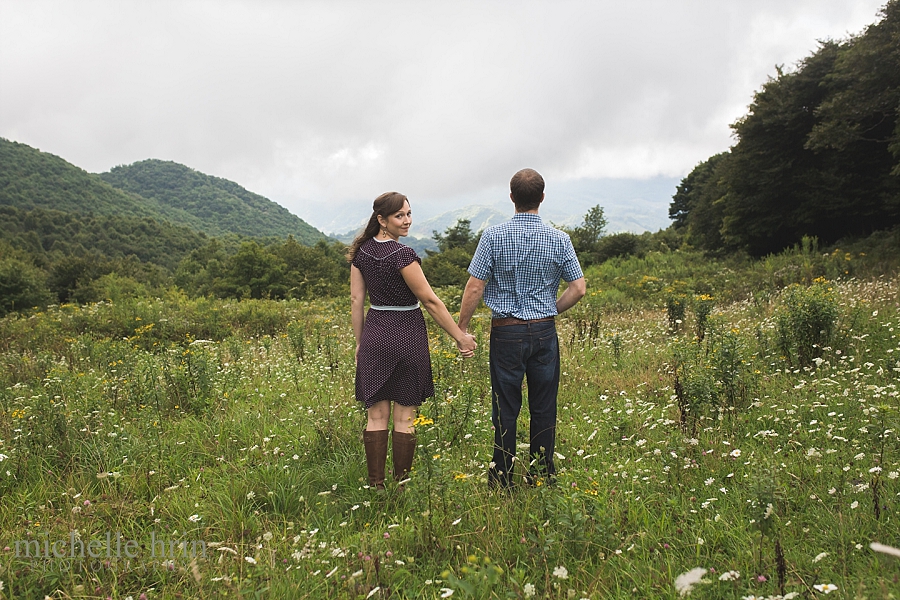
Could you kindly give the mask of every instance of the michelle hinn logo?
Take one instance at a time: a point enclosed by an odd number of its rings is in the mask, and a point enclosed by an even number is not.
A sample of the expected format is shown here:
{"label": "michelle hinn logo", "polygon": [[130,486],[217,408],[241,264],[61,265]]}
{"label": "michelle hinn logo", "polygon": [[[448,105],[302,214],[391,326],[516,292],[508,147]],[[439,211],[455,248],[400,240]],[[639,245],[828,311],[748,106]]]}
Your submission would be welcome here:
{"label": "michelle hinn logo", "polygon": [[172,567],[178,561],[183,560],[187,562],[199,557],[207,558],[207,543],[201,540],[179,540],[157,536],[155,531],[150,533],[150,540],[141,541],[124,537],[119,531],[107,531],[104,536],[83,539],[78,532],[72,531],[67,538],[53,539],[46,533],[37,538],[13,541],[12,547],[16,559],[46,562],[91,561],[95,568],[109,568],[115,564],[130,568],[155,564],[162,567]]}

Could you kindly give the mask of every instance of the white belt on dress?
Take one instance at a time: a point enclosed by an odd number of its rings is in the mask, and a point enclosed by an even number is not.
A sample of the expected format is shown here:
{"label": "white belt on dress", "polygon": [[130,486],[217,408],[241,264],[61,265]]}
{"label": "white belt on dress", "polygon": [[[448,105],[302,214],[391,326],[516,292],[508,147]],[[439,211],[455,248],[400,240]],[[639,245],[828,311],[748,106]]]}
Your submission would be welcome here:
{"label": "white belt on dress", "polygon": [[370,309],[388,311],[406,311],[418,309],[421,306],[417,303],[409,306],[384,306],[370,305]]}

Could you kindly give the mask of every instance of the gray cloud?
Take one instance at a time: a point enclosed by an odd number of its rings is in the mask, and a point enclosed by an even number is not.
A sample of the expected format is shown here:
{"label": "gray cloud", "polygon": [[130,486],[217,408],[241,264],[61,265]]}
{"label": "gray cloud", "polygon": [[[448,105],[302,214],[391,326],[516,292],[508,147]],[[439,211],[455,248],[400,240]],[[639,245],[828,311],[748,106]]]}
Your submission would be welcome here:
{"label": "gray cloud", "polygon": [[0,5],[0,136],[37,146],[94,172],[150,157],[174,160],[236,181],[279,202],[316,225],[330,221],[337,207],[367,201],[385,189],[399,189],[428,203],[462,198],[502,185],[520,166],[535,166],[550,180],[677,177],[732,142],[728,125],[744,113],[752,95],[779,64],[791,65],[814,50],[817,39],[845,37],[877,19],[878,0],[559,2],[93,2],[24,2],[1,0]]}

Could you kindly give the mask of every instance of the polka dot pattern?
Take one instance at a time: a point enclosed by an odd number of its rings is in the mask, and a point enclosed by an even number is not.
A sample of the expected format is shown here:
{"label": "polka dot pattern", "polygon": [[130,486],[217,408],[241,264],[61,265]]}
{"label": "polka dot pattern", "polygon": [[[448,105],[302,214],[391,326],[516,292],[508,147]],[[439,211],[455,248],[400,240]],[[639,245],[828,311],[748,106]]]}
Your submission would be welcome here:
{"label": "polka dot pattern", "polygon": [[[381,400],[390,400],[406,406],[420,406],[425,399],[434,395],[434,389],[426,326],[421,309],[405,311],[371,310],[367,312],[360,342],[356,374],[356,398],[369,408]],[[393,241],[383,242],[368,240],[359,249],[353,263],[360,271],[365,281],[371,304],[389,306],[407,306],[415,304],[419,301],[406,284],[399,270],[415,261],[421,261],[413,249]]]}

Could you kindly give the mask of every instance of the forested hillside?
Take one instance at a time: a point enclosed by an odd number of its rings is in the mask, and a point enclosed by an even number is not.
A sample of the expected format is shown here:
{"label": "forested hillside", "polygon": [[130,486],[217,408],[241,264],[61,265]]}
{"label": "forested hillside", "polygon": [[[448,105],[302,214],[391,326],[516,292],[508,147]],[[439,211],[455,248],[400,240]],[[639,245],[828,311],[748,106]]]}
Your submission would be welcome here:
{"label": "forested hillside", "polygon": [[40,208],[84,214],[115,215],[161,218],[162,214],[157,203],[114,188],[95,175],[89,173],[55,155],[43,152],[27,145],[0,138],[0,205],[26,209]]}
{"label": "forested hillside", "polygon": [[846,236],[863,235],[900,223],[900,42],[900,2],[893,0],[884,7],[881,21],[868,27],[863,34],[844,42],[827,41],[793,70],[782,69],[757,92],[747,114],[732,126],[738,141],[727,153],[717,154],[697,166],[679,185],[669,210],[676,229],[686,233],[688,243],[705,250],[745,250],[758,257],[798,243],[803,236],[814,236],[826,244]]}
{"label": "forested hillside", "polygon": [[113,183],[130,189],[122,190],[56,156],[0,138],[0,315],[58,302],[93,302],[106,299],[163,294],[175,285],[189,294],[233,298],[303,298],[339,292],[347,285],[347,267],[341,243],[328,244],[326,236],[280,206],[229,181],[204,175],[176,163],[145,161],[104,174]]}
{"label": "forested hillside", "polygon": [[156,201],[168,213],[180,215],[178,221],[211,235],[234,233],[250,237],[285,236],[292,235],[300,242],[309,245],[325,239],[325,235],[279,205],[226,179],[207,175],[171,161],[147,160],[125,166],[119,166],[99,176],[113,187]]}
{"label": "forested hillside", "polygon": [[172,270],[187,253],[206,244],[207,236],[187,228],[145,217],[106,215],[87,216],[76,213],[42,209],[25,210],[7,206],[0,206],[0,237],[14,247],[29,253],[41,264],[47,264],[65,256],[82,256],[93,251],[112,259],[121,259],[132,255],[142,262],[148,262]]}

